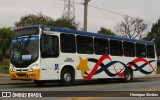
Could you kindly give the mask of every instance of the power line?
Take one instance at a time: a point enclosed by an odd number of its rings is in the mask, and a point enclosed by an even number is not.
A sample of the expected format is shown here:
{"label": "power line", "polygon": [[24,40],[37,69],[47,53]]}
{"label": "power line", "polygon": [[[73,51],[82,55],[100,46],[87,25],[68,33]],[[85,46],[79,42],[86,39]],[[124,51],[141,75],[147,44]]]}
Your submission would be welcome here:
{"label": "power line", "polygon": [[[94,8],[105,11],[115,14],[119,15],[123,17],[126,16],[132,18],[136,18],[125,14],[120,13],[109,10],[97,7],[96,6],[88,5],[90,7]],[[152,24],[154,23],[146,20],[143,20],[149,23],[153,23]]]}
{"label": "power line", "polygon": [[[109,10],[102,8],[91,5],[87,5],[90,7],[104,11],[118,15],[123,17],[126,16],[132,18],[136,18],[125,14],[124,14],[117,12]],[[82,3],[77,2],[73,2],[73,3],[81,5],[84,5],[84,3],[80,2]],[[150,21],[144,20],[145,22],[149,23],[154,24],[154,23]],[[58,0],[61,1],[65,1],[63,0]]]}

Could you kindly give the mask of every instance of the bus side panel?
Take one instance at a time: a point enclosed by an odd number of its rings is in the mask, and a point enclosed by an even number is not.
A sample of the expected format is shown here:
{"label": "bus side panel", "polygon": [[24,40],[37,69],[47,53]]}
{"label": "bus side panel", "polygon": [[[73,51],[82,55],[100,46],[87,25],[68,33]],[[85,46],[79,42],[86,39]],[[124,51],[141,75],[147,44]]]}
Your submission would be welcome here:
{"label": "bus side panel", "polygon": [[121,72],[122,69],[123,71],[124,67],[120,62],[124,63],[124,58],[119,56],[109,56],[109,58],[104,60],[102,63],[104,64],[103,69],[103,70],[100,74],[100,78],[119,78],[118,74]]}
{"label": "bus side panel", "polygon": [[[157,69],[156,60],[154,59],[142,58],[145,60],[140,60],[136,63],[134,64],[138,67],[137,68],[134,66],[132,66],[133,70],[133,77],[136,78],[141,78],[145,76],[155,75],[156,73],[156,69],[157,71],[156,67]],[[137,59],[142,59],[140,58],[134,58]]]}
{"label": "bus side panel", "polygon": [[147,74],[147,76],[152,75],[158,74],[157,73],[157,61],[154,59],[149,58],[146,60],[150,62],[150,64],[147,64],[146,68],[147,66],[147,72],[151,72],[153,73]]}
{"label": "bus side panel", "polygon": [[[95,67],[96,67],[96,63],[97,61],[95,60],[99,59],[99,57],[94,55],[95,54],[79,54],[76,56],[78,59],[76,62],[76,67],[75,65],[76,71],[76,79],[95,79],[99,78],[100,74],[99,74],[95,72],[99,69],[99,66],[97,70]],[[96,71],[94,71],[95,69]]]}
{"label": "bus side panel", "polygon": [[59,65],[60,67],[59,63],[59,59],[57,58],[47,58],[43,59],[42,57],[41,61],[40,76],[40,80],[58,80],[59,76],[59,70],[58,72],[59,69]]}

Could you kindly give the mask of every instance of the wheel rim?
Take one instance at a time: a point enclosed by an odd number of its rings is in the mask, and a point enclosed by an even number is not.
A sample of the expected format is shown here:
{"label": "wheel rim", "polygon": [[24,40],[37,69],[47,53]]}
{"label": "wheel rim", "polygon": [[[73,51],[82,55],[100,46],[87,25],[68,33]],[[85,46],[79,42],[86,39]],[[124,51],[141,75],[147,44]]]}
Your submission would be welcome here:
{"label": "wheel rim", "polygon": [[130,80],[131,79],[131,75],[128,71],[125,76],[126,78],[126,80]]}
{"label": "wheel rim", "polygon": [[64,79],[66,82],[70,82],[71,80],[71,75],[69,73],[65,73],[67,74],[64,74]]}

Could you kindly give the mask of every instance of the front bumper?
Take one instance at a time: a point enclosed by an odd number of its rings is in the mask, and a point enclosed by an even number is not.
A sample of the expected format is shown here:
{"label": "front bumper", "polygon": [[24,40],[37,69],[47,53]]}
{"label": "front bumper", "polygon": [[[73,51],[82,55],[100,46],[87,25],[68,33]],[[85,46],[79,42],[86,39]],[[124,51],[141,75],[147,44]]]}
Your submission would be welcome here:
{"label": "front bumper", "polygon": [[12,72],[10,71],[9,73],[11,81],[12,80],[39,80],[40,78],[40,70],[38,69],[34,70],[36,71],[30,72]]}

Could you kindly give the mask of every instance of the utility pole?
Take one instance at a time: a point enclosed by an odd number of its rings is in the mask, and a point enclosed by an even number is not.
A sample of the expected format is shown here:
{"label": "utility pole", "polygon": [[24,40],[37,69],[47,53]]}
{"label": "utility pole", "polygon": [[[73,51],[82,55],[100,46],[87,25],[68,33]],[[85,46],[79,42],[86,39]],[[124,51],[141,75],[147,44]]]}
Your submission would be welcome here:
{"label": "utility pole", "polygon": [[87,23],[88,11],[88,2],[89,4],[90,0],[84,0],[84,23],[83,30],[86,31],[87,31]]}

